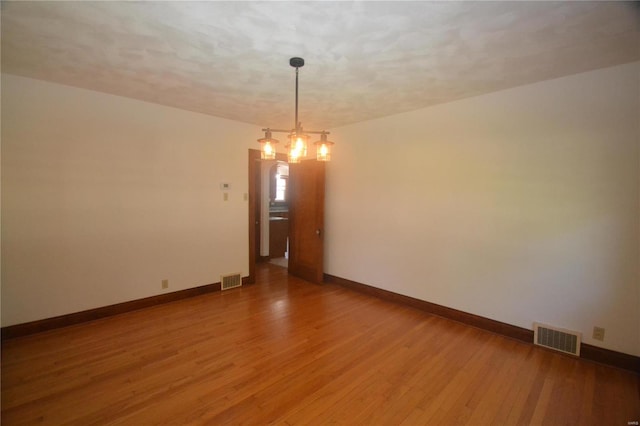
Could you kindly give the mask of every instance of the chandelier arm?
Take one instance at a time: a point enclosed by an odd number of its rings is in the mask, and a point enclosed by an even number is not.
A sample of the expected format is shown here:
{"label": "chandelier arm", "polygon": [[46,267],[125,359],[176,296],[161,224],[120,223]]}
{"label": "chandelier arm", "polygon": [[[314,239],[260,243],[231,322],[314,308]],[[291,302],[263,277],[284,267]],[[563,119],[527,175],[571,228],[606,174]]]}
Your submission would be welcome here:
{"label": "chandelier arm", "polygon": [[303,130],[303,133],[306,134],[329,134],[329,132],[321,131],[313,131]]}
{"label": "chandelier arm", "polygon": [[[263,128],[262,131],[270,131],[273,133],[291,133],[293,129],[281,129]],[[311,134],[323,134],[323,133],[328,135],[331,133],[328,131],[314,131],[304,130],[304,133]]]}
{"label": "chandelier arm", "polygon": [[[271,128],[269,129],[271,132],[278,133],[290,133],[293,131],[290,129],[271,129]],[[267,129],[262,129],[262,131],[266,131]]]}

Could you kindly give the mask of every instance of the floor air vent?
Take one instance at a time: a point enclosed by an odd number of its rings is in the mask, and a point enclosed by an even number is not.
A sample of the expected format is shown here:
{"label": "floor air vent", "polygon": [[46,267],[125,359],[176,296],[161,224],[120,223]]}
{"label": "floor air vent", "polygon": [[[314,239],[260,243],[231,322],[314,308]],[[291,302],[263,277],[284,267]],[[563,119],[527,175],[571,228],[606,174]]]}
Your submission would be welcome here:
{"label": "floor air vent", "polygon": [[238,287],[242,285],[242,281],[240,272],[236,274],[222,275],[221,278],[221,290],[225,290]]}
{"label": "floor air vent", "polygon": [[577,332],[549,326],[537,323],[534,323],[534,344],[560,351],[566,353],[578,356],[580,355],[581,334]]}

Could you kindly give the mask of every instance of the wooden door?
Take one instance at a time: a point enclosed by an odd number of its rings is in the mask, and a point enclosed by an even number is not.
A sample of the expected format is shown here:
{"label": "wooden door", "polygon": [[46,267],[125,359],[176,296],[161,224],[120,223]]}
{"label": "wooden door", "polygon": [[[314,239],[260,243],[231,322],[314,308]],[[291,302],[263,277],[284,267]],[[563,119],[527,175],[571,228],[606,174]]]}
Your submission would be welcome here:
{"label": "wooden door", "polygon": [[289,258],[288,265],[289,273],[315,283],[323,282],[324,224],[325,170],[325,163],[314,160],[307,160],[297,164],[290,164],[289,175]]}

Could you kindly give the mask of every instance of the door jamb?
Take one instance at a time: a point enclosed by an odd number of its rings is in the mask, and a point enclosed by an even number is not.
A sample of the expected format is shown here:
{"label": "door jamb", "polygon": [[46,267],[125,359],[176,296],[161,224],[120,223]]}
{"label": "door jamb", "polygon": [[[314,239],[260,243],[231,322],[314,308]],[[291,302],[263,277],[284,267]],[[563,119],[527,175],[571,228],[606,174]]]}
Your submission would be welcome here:
{"label": "door jamb", "polygon": [[256,213],[255,209],[256,195],[256,168],[259,163],[260,155],[260,150],[248,149],[248,156],[248,219],[249,241],[249,275],[247,279],[247,283],[255,283],[256,277],[256,257],[255,253],[256,247]]}

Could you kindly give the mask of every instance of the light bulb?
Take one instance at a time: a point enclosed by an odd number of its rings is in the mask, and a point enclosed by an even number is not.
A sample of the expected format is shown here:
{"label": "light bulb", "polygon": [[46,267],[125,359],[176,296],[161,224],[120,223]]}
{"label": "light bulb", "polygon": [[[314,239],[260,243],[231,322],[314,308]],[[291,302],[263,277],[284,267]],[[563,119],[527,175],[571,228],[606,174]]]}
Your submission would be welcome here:
{"label": "light bulb", "polygon": [[296,149],[294,149],[289,152],[289,162],[292,163],[298,163],[300,160],[300,151]]}

